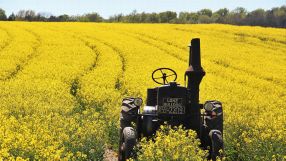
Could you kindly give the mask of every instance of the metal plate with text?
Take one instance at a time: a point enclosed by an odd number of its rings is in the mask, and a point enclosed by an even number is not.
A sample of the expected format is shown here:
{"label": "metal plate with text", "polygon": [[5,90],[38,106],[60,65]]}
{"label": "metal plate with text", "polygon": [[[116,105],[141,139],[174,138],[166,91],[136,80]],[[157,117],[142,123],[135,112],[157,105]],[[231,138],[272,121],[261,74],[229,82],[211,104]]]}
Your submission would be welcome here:
{"label": "metal plate with text", "polygon": [[158,113],[161,114],[185,114],[185,106],[183,104],[183,98],[163,98],[163,102],[162,106],[158,106]]}

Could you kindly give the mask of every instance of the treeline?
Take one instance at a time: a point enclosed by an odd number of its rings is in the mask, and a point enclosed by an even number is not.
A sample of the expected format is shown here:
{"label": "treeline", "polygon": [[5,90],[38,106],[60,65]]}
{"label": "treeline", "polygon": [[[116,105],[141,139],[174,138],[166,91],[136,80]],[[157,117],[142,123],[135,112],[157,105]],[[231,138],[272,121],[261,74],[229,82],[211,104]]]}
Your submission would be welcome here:
{"label": "treeline", "polygon": [[192,24],[197,24],[204,23],[202,24],[214,23],[218,23],[240,25],[262,26],[275,27],[281,27],[286,28],[286,6],[280,6],[282,7],[277,7],[270,9],[272,10],[257,9],[253,11],[249,12],[243,7],[238,7],[230,12],[227,8],[220,9],[214,12],[209,9],[203,9],[197,12],[181,12],[178,14],[172,11],[168,11],[159,13],[144,13],[146,12],[138,13],[135,11],[127,15],[120,14],[116,15],[110,17],[107,21],[112,22],[117,22],[140,23],[169,23]]}
{"label": "treeline", "polygon": [[31,10],[21,10],[17,12],[17,14],[12,13],[12,14],[7,17],[4,10],[0,8],[0,21],[6,20],[11,21],[35,21],[54,22],[67,22],[71,21],[86,22],[102,22],[105,20],[97,13],[90,13],[82,15],[74,16],[70,16],[66,14],[61,15],[57,16],[52,15],[48,13],[36,13],[35,11]]}
{"label": "treeline", "polygon": [[135,11],[127,15],[119,14],[112,16],[107,19],[102,18],[97,12],[76,16],[70,16],[65,14],[57,16],[50,15],[46,13],[37,13],[32,10],[21,10],[16,14],[13,13],[7,17],[4,10],[0,8],[0,20],[19,21],[36,21],[59,22],[73,21],[84,22],[112,22],[135,23],[178,23],[182,24],[217,23],[229,24],[240,25],[263,26],[268,27],[279,27],[286,28],[286,6],[282,6],[280,7],[276,7],[269,10],[259,9],[254,10],[249,13],[244,7],[238,7],[231,11],[226,8],[220,9],[214,12],[209,9],[203,9],[199,11],[195,12],[181,12],[177,13],[172,11],[168,11],[157,13],[144,13],[146,12],[139,13]]}

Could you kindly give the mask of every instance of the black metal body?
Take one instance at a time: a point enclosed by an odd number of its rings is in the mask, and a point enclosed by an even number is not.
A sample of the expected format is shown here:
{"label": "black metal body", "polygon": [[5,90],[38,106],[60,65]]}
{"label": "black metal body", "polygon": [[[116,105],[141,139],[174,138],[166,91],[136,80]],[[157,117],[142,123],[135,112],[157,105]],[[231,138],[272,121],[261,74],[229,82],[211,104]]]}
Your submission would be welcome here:
{"label": "black metal body", "polygon": [[[148,137],[153,135],[160,126],[166,122],[170,125],[175,126],[183,125],[187,129],[191,129],[195,130],[200,134],[201,118],[200,111],[200,107],[202,107],[202,103],[197,106],[192,106],[190,99],[191,95],[190,90],[184,87],[180,86],[174,82],[173,82],[166,85],[159,87],[148,89],[147,100],[146,106],[144,107],[143,112],[137,115],[137,124],[140,126],[137,126],[138,136],[143,136]],[[197,109],[191,109],[193,108],[199,108]]]}
{"label": "black metal body", "polygon": [[138,136],[150,136],[154,134],[160,125],[166,122],[171,125],[177,126],[182,125],[187,129],[191,129],[196,131],[200,136],[202,124],[202,118],[200,110],[203,106],[202,104],[199,104],[199,86],[202,79],[205,74],[204,70],[201,66],[200,53],[200,39],[192,39],[190,47],[190,56],[189,66],[186,71],[185,75],[188,79],[187,87],[179,86],[176,82],[172,82],[168,84],[159,87],[147,89],[147,99],[146,104],[147,108],[154,108],[154,111],[150,111],[143,109],[143,113],[138,115],[138,124],[140,125],[138,131]]}

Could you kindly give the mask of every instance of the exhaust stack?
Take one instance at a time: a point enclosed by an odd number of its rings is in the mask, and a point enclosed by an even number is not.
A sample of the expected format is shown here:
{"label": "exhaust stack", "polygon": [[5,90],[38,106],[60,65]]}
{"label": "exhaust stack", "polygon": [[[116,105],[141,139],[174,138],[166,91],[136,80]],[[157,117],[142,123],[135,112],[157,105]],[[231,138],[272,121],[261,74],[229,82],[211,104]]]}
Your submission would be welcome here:
{"label": "exhaust stack", "polygon": [[199,86],[201,81],[205,74],[205,72],[201,65],[200,48],[200,39],[198,38],[196,38],[191,40],[189,57],[189,66],[186,71],[184,75],[188,77],[187,87],[190,91],[190,98],[191,104],[196,106],[197,105],[199,104]]}

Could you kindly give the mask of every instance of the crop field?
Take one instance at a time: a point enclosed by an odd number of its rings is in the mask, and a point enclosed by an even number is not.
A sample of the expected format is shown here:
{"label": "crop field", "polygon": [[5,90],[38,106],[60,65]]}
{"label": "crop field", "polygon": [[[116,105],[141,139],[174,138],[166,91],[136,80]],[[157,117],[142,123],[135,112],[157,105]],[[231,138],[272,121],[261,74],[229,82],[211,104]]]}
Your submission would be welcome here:
{"label": "crop field", "polygon": [[0,22],[0,160],[19,160],[23,159],[38,160],[103,160],[106,149],[113,149],[116,153],[118,146],[119,117],[121,101],[124,96],[138,96],[146,98],[146,88],[157,86],[151,79],[152,71],[159,67],[168,67],[174,69],[178,74],[178,82],[184,86],[184,73],[188,66],[188,48],[191,38],[201,38],[202,64],[206,72],[200,88],[200,102],[214,99],[219,100],[223,103],[224,113],[224,131],[225,153],[226,158],[230,160],[286,160],[286,29],[280,29],[256,27],[242,27],[227,25],[184,25],[162,24],[123,24],[89,23],[54,23]]}

